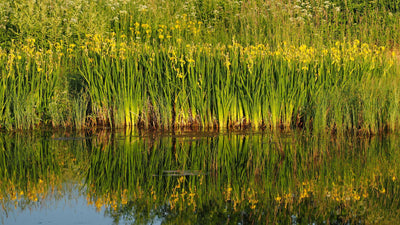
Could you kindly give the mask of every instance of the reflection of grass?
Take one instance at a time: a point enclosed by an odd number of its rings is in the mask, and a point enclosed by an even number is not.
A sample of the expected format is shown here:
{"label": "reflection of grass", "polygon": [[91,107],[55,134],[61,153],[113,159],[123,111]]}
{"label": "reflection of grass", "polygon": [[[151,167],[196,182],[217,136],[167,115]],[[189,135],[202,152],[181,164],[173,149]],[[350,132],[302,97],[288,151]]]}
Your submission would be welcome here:
{"label": "reflection of grass", "polygon": [[134,135],[122,138],[117,134],[104,133],[98,133],[98,138],[61,140],[27,135],[3,135],[0,140],[0,201],[4,210],[10,210],[14,207],[27,208],[41,206],[48,200],[65,195],[69,190],[63,185],[65,181],[81,181],[85,176],[86,184],[79,183],[78,187],[86,197],[88,205],[98,209],[105,208],[108,215],[116,220],[123,218],[141,223],[148,223],[159,217],[167,223],[193,223],[210,224],[230,222],[235,223],[243,221],[250,223],[265,221],[272,223],[289,223],[295,217],[299,223],[346,222],[380,223],[397,217],[396,211],[399,207],[399,174],[398,161],[400,156],[397,150],[399,143],[396,139],[387,138],[360,139],[352,136],[347,139],[316,137],[293,134],[280,135],[272,134],[232,134],[195,136],[184,133],[158,138],[148,133],[146,137]]}
{"label": "reflection of grass", "polygon": [[[291,215],[296,215],[297,219],[321,222],[326,221],[368,221],[374,210],[369,207],[385,207],[386,211],[382,216],[384,220],[396,215],[394,210],[399,204],[397,199],[398,183],[398,169],[393,162],[397,161],[399,156],[395,151],[396,143],[391,141],[383,142],[390,144],[383,150],[377,145],[383,143],[377,140],[360,140],[356,139],[349,141],[318,138],[306,142],[301,137],[273,138],[273,136],[250,136],[229,135],[190,141],[190,138],[175,139],[171,138],[156,139],[152,141],[138,139],[131,141],[117,142],[110,146],[93,151],[87,178],[88,186],[92,187],[89,198],[97,207],[108,206],[111,215],[139,219],[139,221],[150,221],[157,215],[163,217],[168,221],[184,220],[193,221],[203,221],[200,217],[205,217],[204,222],[240,219],[243,212],[246,220],[253,221],[261,220],[278,221],[289,221]],[[164,170],[198,170],[207,175],[183,176],[165,176]]]}
{"label": "reflection of grass", "polygon": [[73,149],[77,147],[81,150],[78,146],[69,145],[65,147],[61,142],[51,141],[46,133],[40,134],[32,133],[34,134],[0,134],[0,200],[2,207],[6,212],[17,207],[21,209],[30,208],[42,205],[46,205],[45,201],[50,199],[63,197],[64,193],[68,191],[63,183],[67,180],[79,181],[79,168],[82,165],[77,165],[76,157],[81,157],[82,154]]}

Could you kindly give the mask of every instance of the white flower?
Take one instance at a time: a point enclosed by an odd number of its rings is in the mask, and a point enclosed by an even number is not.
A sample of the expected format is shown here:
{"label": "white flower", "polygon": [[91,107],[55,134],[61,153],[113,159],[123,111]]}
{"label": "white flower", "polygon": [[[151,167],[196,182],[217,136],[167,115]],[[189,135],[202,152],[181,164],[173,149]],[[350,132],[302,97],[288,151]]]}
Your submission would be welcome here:
{"label": "white flower", "polygon": [[148,8],[146,5],[139,5],[138,9],[140,13],[141,12],[145,12],[149,9]]}

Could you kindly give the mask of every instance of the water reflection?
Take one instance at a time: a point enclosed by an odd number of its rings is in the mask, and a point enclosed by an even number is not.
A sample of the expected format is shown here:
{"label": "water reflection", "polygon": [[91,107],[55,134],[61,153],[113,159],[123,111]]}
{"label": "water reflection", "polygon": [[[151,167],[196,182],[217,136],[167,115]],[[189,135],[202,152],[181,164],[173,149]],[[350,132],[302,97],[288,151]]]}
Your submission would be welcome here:
{"label": "water reflection", "polygon": [[[394,137],[350,138],[316,137],[298,134],[277,135],[273,134],[200,134],[180,133],[171,135],[149,134],[144,135],[102,132],[91,135],[75,134],[71,136],[45,133],[35,134],[0,134],[0,201],[3,211],[0,215],[6,225],[13,214],[15,218],[31,217],[25,211],[40,213],[44,209],[51,209],[68,201],[64,199],[74,199],[78,202],[84,202],[86,206],[76,206],[77,212],[96,211],[105,223],[123,224],[127,223],[138,224],[160,223],[167,224],[242,224],[265,223],[296,224],[347,224],[386,223],[398,221],[399,197],[399,166],[400,152],[397,151],[400,141]],[[92,224],[98,224],[94,218]]]}

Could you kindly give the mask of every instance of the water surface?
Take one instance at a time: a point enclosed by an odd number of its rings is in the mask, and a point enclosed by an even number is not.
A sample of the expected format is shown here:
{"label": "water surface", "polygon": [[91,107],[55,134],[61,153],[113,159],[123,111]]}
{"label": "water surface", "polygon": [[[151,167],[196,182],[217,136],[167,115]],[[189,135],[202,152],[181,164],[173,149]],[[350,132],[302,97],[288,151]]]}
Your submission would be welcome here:
{"label": "water surface", "polygon": [[400,140],[394,135],[367,138],[351,137],[317,137],[301,134],[241,133],[178,133],[168,134],[154,133],[140,134],[112,133],[103,131],[95,134],[38,133],[22,134],[0,134],[0,216],[2,224],[275,224],[391,224],[399,221],[399,178]]}

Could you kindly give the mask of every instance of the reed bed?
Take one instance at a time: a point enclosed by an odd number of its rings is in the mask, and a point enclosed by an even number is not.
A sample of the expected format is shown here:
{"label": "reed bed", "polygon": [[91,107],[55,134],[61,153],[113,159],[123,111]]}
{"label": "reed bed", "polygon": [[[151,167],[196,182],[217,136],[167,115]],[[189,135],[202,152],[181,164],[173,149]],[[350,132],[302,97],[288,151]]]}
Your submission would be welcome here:
{"label": "reed bed", "polygon": [[[348,42],[337,42],[334,47],[317,50],[307,45],[295,46],[284,43],[275,49],[267,45],[242,46],[235,41],[228,45],[171,45],[165,42],[154,45],[125,41],[125,37],[117,37],[112,34],[107,38],[97,36],[89,37],[85,45],[55,43],[47,52],[35,46],[33,38],[10,54],[2,53],[0,59],[6,65],[2,71],[3,97],[2,126],[11,129],[33,128],[42,124],[49,124],[53,126],[73,126],[81,128],[89,124],[117,127],[156,129],[188,128],[195,129],[231,129],[253,127],[257,129],[285,129],[302,128],[314,130],[379,132],[385,130],[395,130],[399,125],[398,73],[395,54],[388,56],[385,47],[372,46],[358,41]],[[67,87],[73,82],[77,83],[77,87]]]}
{"label": "reed bed", "polygon": [[[192,129],[201,130],[242,129],[247,128],[281,130],[303,129],[315,132],[328,132],[375,133],[398,130],[399,124],[399,59],[396,27],[400,19],[397,4],[390,1],[365,3],[352,0],[344,5],[339,1],[271,1],[264,3],[257,1],[225,3],[221,1],[192,1],[171,3],[161,2],[159,7],[136,1],[59,1],[26,2],[26,4],[5,3],[0,15],[7,19],[2,26],[6,32],[0,44],[0,126],[7,130],[30,129],[46,126],[82,129],[99,126],[132,129]],[[30,15],[30,23],[22,23],[29,18],[10,15],[11,10]],[[27,9],[28,5],[40,12],[34,15]]]}

